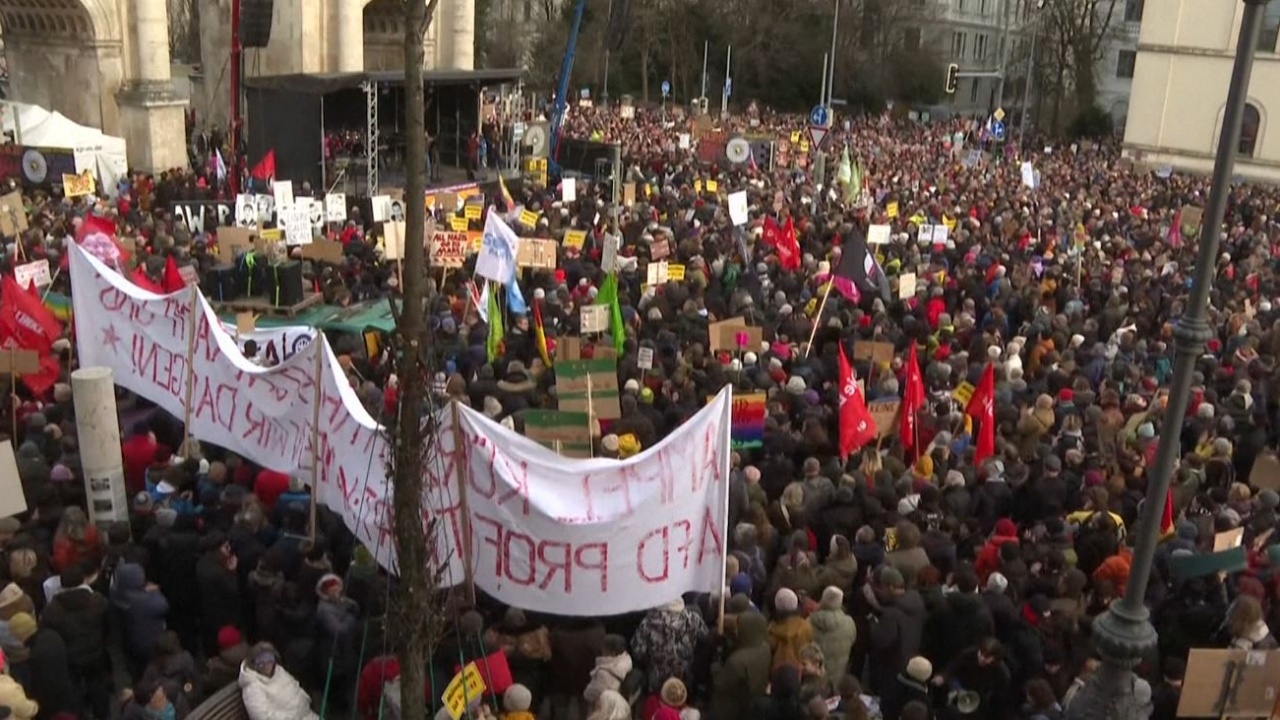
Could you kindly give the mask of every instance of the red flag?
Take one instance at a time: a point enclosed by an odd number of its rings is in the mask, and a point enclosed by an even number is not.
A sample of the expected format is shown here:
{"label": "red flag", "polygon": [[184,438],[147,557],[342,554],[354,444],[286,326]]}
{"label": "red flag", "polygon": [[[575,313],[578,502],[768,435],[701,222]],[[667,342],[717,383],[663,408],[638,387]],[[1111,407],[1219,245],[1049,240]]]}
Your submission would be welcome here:
{"label": "red flag", "polygon": [[123,273],[129,262],[129,253],[116,237],[115,225],[112,221],[89,214],[84,218],[77,230],[75,241],[86,251],[105,264]]}
{"label": "red flag", "polygon": [[916,444],[917,431],[916,416],[918,411],[925,403],[925,395],[923,381],[917,360],[915,341],[911,341],[906,362],[904,392],[900,410],[900,418],[899,439],[905,449],[917,451],[912,454],[913,460],[918,451]]}
{"label": "red flag", "polygon": [[167,257],[162,279],[162,285],[164,293],[172,293],[180,291],[186,287],[186,283],[180,272],[172,255]]}
{"label": "red flag", "polygon": [[765,219],[762,228],[761,242],[770,247],[777,247],[780,242],[782,234],[782,229],[771,216]]}
{"label": "red flag", "polygon": [[798,270],[801,266],[801,250],[796,235],[793,221],[789,216],[783,230],[777,248],[779,262],[782,269],[788,271]]}
{"label": "red flag", "polygon": [[1174,517],[1174,508],[1171,487],[1167,492],[1161,522],[1161,535],[1166,536],[1173,533],[1175,524]]}
{"label": "red flag", "polygon": [[867,408],[865,399],[857,383],[856,376],[848,360],[842,342],[839,347],[840,394],[839,399],[839,440],[841,457],[845,458],[878,436],[878,429],[874,420]]}
{"label": "red flag", "polygon": [[978,434],[975,448],[974,465],[980,465],[988,458],[994,455],[995,447],[994,384],[994,366],[988,363],[978,385],[975,389],[966,408],[966,414],[978,422]]}
{"label": "red flag", "polygon": [[35,350],[43,354],[49,352],[52,342],[59,337],[62,331],[62,326],[50,310],[42,304],[38,296],[34,297],[18,285],[15,279],[6,274],[0,287],[3,297],[0,301],[0,323],[20,348]]}
{"label": "red flag", "polygon": [[164,288],[150,279],[143,268],[140,264],[133,272],[131,278],[134,284],[141,288],[160,295],[166,294]]}
{"label": "red flag", "polygon": [[262,182],[269,182],[274,179],[276,172],[276,163],[274,149],[270,149],[264,156],[251,170],[251,177]]}
{"label": "red flag", "polygon": [[1181,229],[1181,208],[1176,211],[1170,227],[1166,237],[1166,242],[1173,248],[1181,248],[1183,245],[1183,239]]}

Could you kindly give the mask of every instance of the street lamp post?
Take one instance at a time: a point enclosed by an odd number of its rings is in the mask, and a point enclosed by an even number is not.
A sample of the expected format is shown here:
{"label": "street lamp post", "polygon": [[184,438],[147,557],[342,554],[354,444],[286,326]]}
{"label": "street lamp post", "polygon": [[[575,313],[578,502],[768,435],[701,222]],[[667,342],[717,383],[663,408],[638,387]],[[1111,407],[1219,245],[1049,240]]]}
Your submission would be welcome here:
{"label": "street lamp post", "polygon": [[1244,9],[1207,206],[1202,225],[1195,273],[1186,310],[1174,327],[1175,363],[1165,417],[1175,419],[1162,425],[1155,465],[1148,477],[1148,486],[1124,597],[1092,623],[1093,644],[1103,662],[1065,713],[1068,720],[1126,720],[1140,716],[1134,693],[1134,669],[1158,644],[1144,599],[1160,531],[1159,527],[1175,463],[1179,458],[1181,425],[1176,421],[1186,415],[1195,363],[1214,334],[1206,319],[1207,297],[1212,284],[1221,231],[1240,134],[1250,76],[1264,10],[1269,0],[1244,0]]}

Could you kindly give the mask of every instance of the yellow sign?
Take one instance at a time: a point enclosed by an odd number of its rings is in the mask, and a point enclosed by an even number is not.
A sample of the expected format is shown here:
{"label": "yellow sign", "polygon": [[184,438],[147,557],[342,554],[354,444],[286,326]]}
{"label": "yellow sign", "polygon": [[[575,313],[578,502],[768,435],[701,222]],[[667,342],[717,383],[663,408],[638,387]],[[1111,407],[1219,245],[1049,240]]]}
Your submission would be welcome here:
{"label": "yellow sign", "polygon": [[277,228],[275,229],[264,229],[259,232],[259,238],[265,241],[272,242],[278,242],[283,240],[283,230]]}
{"label": "yellow sign", "polygon": [[685,265],[681,264],[668,264],[668,279],[671,281],[683,281],[685,277]]}
{"label": "yellow sign", "polygon": [[712,193],[718,193],[718,182],[714,180],[708,180],[706,183],[706,188],[707,192]]}
{"label": "yellow sign", "polygon": [[586,230],[569,230],[565,235],[563,243],[565,247],[581,250],[585,244],[586,234]]}
{"label": "yellow sign", "polygon": [[956,219],[952,218],[948,216],[944,215],[943,220],[944,225],[948,228],[949,233],[954,231],[957,223]]}
{"label": "yellow sign", "polygon": [[465,205],[464,214],[465,218],[469,220],[478,220],[482,218],[483,208],[480,204],[473,203],[469,203]]}
{"label": "yellow sign", "polygon": [[90,195],[94,193],[96,185],[94,175],[87,170],[79,174],[62,174],[64,196],[68,198],[72,198]]}
{"label": "yellow sign", "polygon": [[899,204],[896,200],[892,202],[888,203],[886,207],[887,215],[890,218],[895,218],[899,216]]}
{"label": "yellow sign", "polygon": [[1003,108],[997,108],[993,114],[994,117],[997,122],[1003,121],[1006,115]]}
{"label": "yellow sign", "polygon": [[792,131],[790,135],[790,142],[793,144],[799,144],[801,140],[801,133],[798,131]]}
{"label": "yellow sign", "polygon": [[532,229],[537,225],[539,218],[539,213],[536,211],[526,209],[521,211],[519,218],[519,222],[527,227]]}
{"label": "yellow sign", "polygon": [[694,185],[695,192],[700,194],[703,190],[703,183],[701,179],[696,179]]}
{"label": "yellow sign", "polygon": [[461,217],[453,216],[449,218],[451,230],[455,232],[465,232],[468,228],[469,222],[466,217]]}
{"label": "yellow sign", "polygon": [[970,401],[975,390],[975,387],[967,381],[962,383],[953,391],[952,396],[955,401],[963,406],[967,406]]}
{"label": "yellow sign", "polygon": [[443,703],[453,720],[459,720],[466,711],[469,704],[473,701],[479,700],[487,688],[482,676],[474,661],[466,665],[463,671],[454,676],[446,688],[442,696]]}
{"label": "yellow sign", "polygon": [[547,158],[527,158],[525,168],[527,173],[533,178],[536,183],[545,187],[547,183]]}

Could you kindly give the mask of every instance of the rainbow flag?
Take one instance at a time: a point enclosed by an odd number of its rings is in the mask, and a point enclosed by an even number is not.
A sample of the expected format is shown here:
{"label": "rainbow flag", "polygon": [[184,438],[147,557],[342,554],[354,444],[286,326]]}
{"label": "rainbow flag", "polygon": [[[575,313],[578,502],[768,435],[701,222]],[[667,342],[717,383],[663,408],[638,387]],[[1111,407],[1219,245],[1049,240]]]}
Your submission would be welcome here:
{"label": "rainbow flag", "polygon": [[58,320],[65,323],[71,321],[72,315],[72,302],[70,297],[58,293],[48,292],[43,301],[44,306],[53,313]]}
{"label": "rainbow flag", "polygon": [[[734,396],[731,411],[731,447],[737,450],[762,447],[766,412],[767,394],[762,392]],[[708,396],[707,403],[713,402],[716,396]]]}

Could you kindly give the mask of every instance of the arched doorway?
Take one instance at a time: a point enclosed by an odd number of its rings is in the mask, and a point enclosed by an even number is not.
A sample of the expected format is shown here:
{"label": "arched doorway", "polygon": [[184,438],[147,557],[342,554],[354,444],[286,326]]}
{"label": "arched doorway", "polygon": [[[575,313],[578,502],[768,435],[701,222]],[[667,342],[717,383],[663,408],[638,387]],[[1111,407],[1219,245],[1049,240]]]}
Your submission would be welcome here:
{"label": "arched doorway", "polygon": [[117,4],[108,0],[0,0],[0,27],[9,74],[9,98],[60,112],[78,123],[102,129],[108,133],[118,133],[120,121],[115,95],[125,77],[125,50]]}

